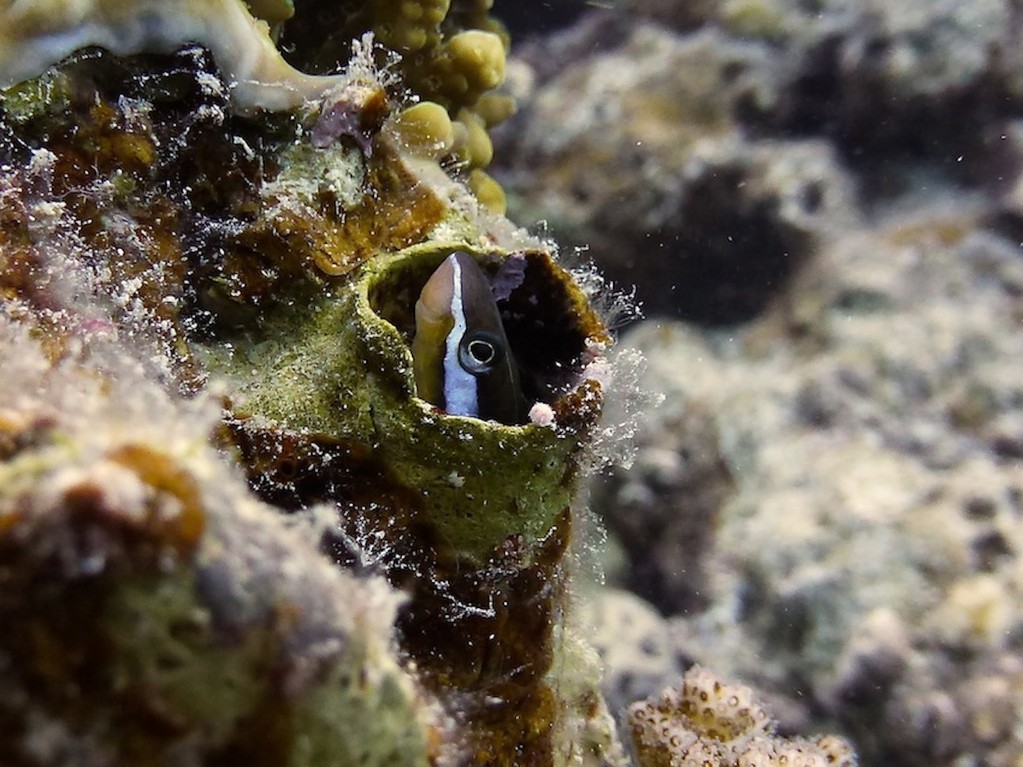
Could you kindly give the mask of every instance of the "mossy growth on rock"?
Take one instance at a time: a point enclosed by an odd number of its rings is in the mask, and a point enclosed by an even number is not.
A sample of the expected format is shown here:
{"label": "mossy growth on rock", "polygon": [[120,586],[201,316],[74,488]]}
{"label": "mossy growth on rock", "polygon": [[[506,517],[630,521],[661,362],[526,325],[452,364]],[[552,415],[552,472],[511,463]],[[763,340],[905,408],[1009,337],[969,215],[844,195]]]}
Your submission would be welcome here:
{"label": "mossy growth on rock", "polygon": [[[0,92],[0,159],[13,171],[0,239],[10,255],[0,280],[13,290],[18,283],[31,292],[27,271],[38,267],[37,234],[41,219],[70,246],[89,250],[102,266],[94,276],[111,294],[131,288],[132,293],[117,300],[123,313],[145,305],[149,319],[168,326],[159,332],[182,381],[195,383],[199,376],[187,338],[255,323],[275,307],[309,300],[330,277],[341,275],[372,256],[416,242],[446,214],[442,201],[402,162],[397,149],[381,138],[368,156],[357,143],[339,139],[322,148],[312,147],[298,113],[237,114],[229,100],[231,89],[206,51],[193,46],[169,55],[116,56],[94,49],[79,53],[43,75]],[[31,202],[59,201],[41,211],[31,210]]]}
{"label": "mossy growth on rock", "polygon": [[250,496],[240,478],[206,442],[215,409],[183,406],[149,382],[105,340],[93,337],[53,364],[29,332],[0,316],[0,352],[5,360],[0,417],[0,603],[0,760],[4,765],[93,764],[163,765],[178,759],[209,765],[427,765],[440,718],[391,654],[390,627],[398,597],[381,581],[358,581],[319,558],[314,543]]}

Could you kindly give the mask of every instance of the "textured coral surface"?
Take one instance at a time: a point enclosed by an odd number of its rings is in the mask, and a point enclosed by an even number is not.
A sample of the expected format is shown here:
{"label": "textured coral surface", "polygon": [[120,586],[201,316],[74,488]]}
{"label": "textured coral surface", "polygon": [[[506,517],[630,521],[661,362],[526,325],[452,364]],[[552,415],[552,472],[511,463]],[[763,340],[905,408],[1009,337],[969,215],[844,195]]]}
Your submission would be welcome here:
{"label": "textured coral surface", "polygon": [[707,764],[736,765],[741,767],[797,765],[801,767],[852,767],[856,762],[850,744],[835,736],[824,736],[814,739],[784,738],[774,735],[775,723],[755,698],[752,689],[741,685],[724,683],[702,667],[694,666],[685,675],[680,689],[665,689],[657,699],[636,703],[629,708],[628,719],[637,760],[644,767],[695,767]]}
{"label": "textured coral surface", "polygon": [[208,764],[426,764],[443,718],[399,666],[392,651],[391,623],[401,598],[382,579],[356,580],[318,556],[315,530],[288,524],[250,494],[243,478],[207,442],[220,416],[214,403],[204,398],[184,404],[166,393],[102,329],[54,362],[28,326],[0,316],[0,351],[5,361],[0,390],[0,583],[0,617],[5,627],[0,640],[0,761],[9,765]]}

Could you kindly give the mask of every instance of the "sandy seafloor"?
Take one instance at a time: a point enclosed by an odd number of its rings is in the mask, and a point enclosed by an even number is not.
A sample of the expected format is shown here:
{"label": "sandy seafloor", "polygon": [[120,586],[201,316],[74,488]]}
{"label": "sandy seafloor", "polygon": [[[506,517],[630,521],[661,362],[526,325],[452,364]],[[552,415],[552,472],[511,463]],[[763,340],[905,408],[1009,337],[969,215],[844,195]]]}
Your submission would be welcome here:
{"label": "sandy seafloor", "polygon": [[645,409],[636,461],[594,482],[591,502],[608,527],[607,583],[588,602],[608,670],[607,695],[616,708],[671,683],[693,661],[756,687],[789,732],[839,731],[855,741],[863,765],[1023,765],[1023,156],[1023,10],[1007,0],[866,0],[636,0],[627,8],[594,8],[554,2],[507,12],[517,34],[507,88],[520,99],[519,114],[497,132],[495,174],[508,192],[510,216],[523,225],[544,227],[569,251],[577,245],[621,286],[635,285],[647,318],[622,332],[622,347],[646,354],[645,389],[666,395],[662,407]]}

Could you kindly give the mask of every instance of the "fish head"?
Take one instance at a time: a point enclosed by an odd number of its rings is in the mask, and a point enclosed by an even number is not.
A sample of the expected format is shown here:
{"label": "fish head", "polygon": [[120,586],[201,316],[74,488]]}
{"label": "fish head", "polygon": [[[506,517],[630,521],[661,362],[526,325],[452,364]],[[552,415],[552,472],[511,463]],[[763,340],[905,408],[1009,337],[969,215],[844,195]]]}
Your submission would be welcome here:
{"label": "fish head", "polygon": [[416,330],[412,345],[413,369],[419,396],[450,414],[514,424],[524,422],[527,408],[520,384],[516,362],[508,341],[489,279],[474,258],[466,252],[457,251],[449,255],[438,267],[424,285],[416,305]]}

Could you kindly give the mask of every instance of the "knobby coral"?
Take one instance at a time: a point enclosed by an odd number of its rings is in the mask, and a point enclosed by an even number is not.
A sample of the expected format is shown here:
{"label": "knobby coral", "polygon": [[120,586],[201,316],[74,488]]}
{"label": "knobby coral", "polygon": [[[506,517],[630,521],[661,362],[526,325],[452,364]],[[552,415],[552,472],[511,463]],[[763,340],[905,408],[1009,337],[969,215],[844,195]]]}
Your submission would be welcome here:
{"label": "knobby coral", "polygon": [[726,767],[780,767],[787,765],[802,767],[852,767],[857,763],[851,747],[843,738],[827,735],[813,739],[797,738],[787,739],[774,734],[775,724],[749,687],[723,682],[706,669],[696,666],[686,673],[680,689],[666,689],[659,698],[632,704],[628,713],[633,745],[638,763],[643,767],[704,767],[711,764]]}

